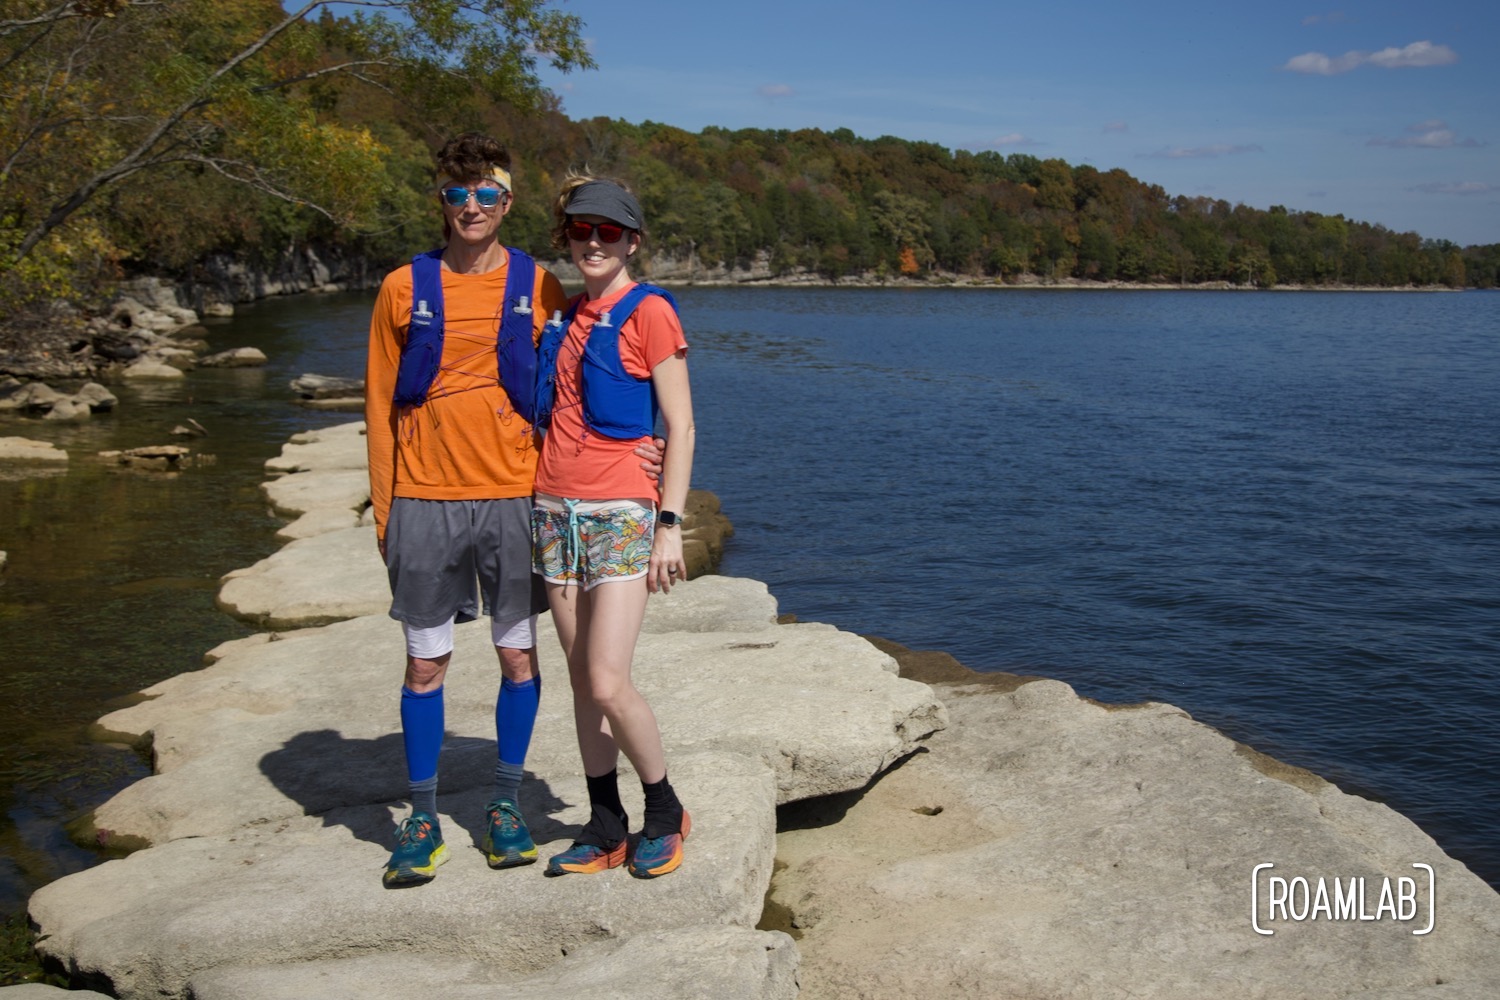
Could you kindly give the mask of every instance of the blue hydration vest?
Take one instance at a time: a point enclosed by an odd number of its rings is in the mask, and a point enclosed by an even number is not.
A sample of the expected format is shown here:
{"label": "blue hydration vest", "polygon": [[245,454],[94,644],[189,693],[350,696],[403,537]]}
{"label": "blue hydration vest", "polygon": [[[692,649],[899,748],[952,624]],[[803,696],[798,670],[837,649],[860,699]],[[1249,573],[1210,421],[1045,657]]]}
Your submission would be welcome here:
{"label": "blue hydration vest", "polygon": [[[606,437],[629,440],[653,434],[659,407],[651,378],[640,379],[627,372],[620,357],[619,332],[646,295],[659,295],[678,311],[672,295],[661,287],[639,282],[596,322],[587,333],[580,373],[585,426]],[[536,425],[549,427],[555,399],[558,354],[583,296],[578,296],[562,318],[549,320],[543,331],[538,368]]]}
{"label": "blue hydration vest", "polygon": [[[444,334],[444,305],[442,285],[441,248],[414,256],[412,263],[413,298],[409,325],[398,368],[394,400],[398,407],[423,406],[441,365]],[[496,352],[499,380],[517,413],[529,423],[535,423],[537,356],[530,298],[533,294],[536,268],[533,259],[522,251],[506,247],[509,259],[501,323],[497,332]]]}

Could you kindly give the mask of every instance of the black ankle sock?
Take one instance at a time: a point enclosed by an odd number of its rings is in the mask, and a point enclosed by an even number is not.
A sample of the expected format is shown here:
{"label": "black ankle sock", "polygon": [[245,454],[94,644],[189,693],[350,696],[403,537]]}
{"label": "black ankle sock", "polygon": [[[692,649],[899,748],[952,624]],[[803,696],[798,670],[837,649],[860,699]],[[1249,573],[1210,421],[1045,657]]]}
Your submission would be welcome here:
{"label": "black ankle sock", "polygon": [[645,816],[642,837],[650,839],[680,833],[683,820],[683,808],[665,775],[659,782],[652,784],[641,783],[645,799]]}
{"label": "black ankle sock", "polygon": [[610,850],[626,839],[628,832],[628,818],[619,797],[616,769],[600,776],[586,776],[591,808],[591,816],[575,842]]}

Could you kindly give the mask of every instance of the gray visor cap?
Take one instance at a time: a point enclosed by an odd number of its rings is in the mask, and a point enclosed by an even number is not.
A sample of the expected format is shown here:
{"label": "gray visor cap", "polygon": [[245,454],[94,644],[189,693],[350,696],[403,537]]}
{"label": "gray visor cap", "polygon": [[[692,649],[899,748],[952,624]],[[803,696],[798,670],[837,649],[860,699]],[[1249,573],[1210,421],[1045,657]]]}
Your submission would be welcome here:
{"label": "gray visor cap", "polygon": [[631,194],[618,185],[608,181],[592,181],[578,187],[569,198],[566,208],[567,215],[596,215],[623,225],[632,230],[642,230],[643,218],[639,204]]}

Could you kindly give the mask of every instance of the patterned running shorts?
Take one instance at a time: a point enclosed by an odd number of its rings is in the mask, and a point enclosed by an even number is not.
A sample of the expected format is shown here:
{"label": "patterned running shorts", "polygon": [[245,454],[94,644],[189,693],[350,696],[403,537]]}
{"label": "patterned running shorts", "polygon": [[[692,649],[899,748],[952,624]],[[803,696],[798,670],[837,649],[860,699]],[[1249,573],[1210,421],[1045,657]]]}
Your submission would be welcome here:
{"label": "patterned running shorts", "polygon": [[591,501],[568,500],[545,494],[537,494],[532,513],[533,541],[533,570],[551,584],[581,585],[587,590],[600,583],[643,578],[648,571],[654,533],[655,515],[653,507],[634,500]]}

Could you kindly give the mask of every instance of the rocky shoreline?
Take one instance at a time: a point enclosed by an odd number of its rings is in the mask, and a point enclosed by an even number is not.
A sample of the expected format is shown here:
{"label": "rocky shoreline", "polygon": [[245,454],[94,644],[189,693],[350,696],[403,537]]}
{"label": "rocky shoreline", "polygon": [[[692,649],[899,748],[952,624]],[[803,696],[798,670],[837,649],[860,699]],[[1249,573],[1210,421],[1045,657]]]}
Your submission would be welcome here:
{"label": "rocky shoreline", "polygon": [[[44,886],[29,903],[42,953],[84,985],[125,997],[396,997],[420,980],[453,997],[1159,997],[1492,998],[1500,987],[1500,897],[1401,815],[1236,744],[1169,705],[1099,706],[1053,680],[972,674],[942,654],[920,654],[816,624],[777,623],[775,601],[759,582],[703,575],[652,601],[637,656],[638,679],[657,707],[677,783],[696,820],[683,870],[653,883],[608,874],[547,881],[536,868],[489,872],[477,848],[492,728],[493,662],[484,628],[459,629],[440,807],[456,855],[429,887],[391,893],[378,884],[393,820],[405,811],[393,680],[402,657],[365,508],[362,427],[351,424],[299,436],[268,464],[267,502],[290,520],[284,549],[222,582],[220,605],[271,630],[210,650],[205,668],[148,688],[141,703],[100,719],[98,736],[150,744],[156,770],[94,813],[95,838],[136,853]],[[566,844],[586,813],[560,654],[547,625],[540,643],[548,685],[522,799],[544,853]],[[1297,896],[1276,911],[1274,877],[1370,888],[1364,908],[1295,919]],[[727,526],[711,497],[700,496],[690,529],[708,566]],[[1382,885],[1404,894],[1411,879],[1410,906],[1379,908]],[[35,984],[8,989],[20,998],[63,994]]]}
{"label": "rocky shoreline", "polygon": [[[244,348],[207,360],[193,357],[203,348],[194,331],[201,317],[231,316],[237,306],[275,296],[377,288],[385,271],[360,258],[346,259],[303,246],[270,263],[253,264],[222,254],[201,262],[191,275],[178,278],[141,276],[119,283],[107,307],[92,313],[68,303],[55,303],[50,321],[23,331],[0,328],[0,374],[29,380],[134,377],[174,378],[196,364],[246,365],[264,363]],[[671,286],[809,288],[948,288],[1094,290],[1362,291],[1455,291],[1445,286],[1276,285],[1269,289],[1221,281],[1192,284],[1046,277],[1028,273],[1006,278],[939,272],[920,275],[860,273],[834,279],[804,268],[779,273],[772,268],[770,253],[761,252],[747,265],[703,264],[695,258],[656,254],[645,263],[648,280]],[[578,272],[567,259],[541,262],[567,283],[579,284]]]}

